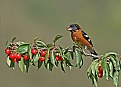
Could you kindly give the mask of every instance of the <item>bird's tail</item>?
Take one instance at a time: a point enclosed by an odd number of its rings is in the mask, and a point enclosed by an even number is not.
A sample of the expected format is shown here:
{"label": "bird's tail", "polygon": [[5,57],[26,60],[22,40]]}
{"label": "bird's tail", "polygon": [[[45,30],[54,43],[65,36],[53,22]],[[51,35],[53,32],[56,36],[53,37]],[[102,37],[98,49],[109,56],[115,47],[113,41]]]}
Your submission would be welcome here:
{"label": "bird's tail", "polygon": [[95,56],[96,57],[93,57],[94,60],[99,58],[97,57],[98,55],[98,53],[93,49],[90,51],[91,54]]}

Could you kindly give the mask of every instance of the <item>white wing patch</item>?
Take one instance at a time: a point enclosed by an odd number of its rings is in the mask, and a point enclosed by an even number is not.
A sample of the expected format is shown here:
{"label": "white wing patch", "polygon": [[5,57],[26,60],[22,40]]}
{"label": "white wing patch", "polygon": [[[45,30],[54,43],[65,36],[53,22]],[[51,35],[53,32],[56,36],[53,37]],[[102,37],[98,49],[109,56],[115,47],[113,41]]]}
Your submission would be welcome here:
{"label": "white wing patch", "polygon": [[92,42],[88,35],[83,31],[82,30],[82,34],[85,39],[93,46]]}
{"label": "white wing patch", "polygon": [[88,39],[89,42],[92,40]]}
{"label": "white wing patch", "polygon": [[88,35],[84,35],[86,37],[90,37]]}

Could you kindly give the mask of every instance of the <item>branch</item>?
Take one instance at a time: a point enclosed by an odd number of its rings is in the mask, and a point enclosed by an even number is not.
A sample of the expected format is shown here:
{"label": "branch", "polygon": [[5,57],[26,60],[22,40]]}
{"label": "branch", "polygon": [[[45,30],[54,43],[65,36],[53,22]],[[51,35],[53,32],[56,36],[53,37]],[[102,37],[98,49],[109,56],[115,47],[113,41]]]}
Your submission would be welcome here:
{"label": "branch", "polygon": [[[87,57],[88,56],[94,58],[98,58],[93,60],[87,71],[88,78],[90,78],[91,79],[93,84],[97,87],[98,79],[104,77],[108,80],[111,78],[112,80],[113,78],[114,84],[117,87],[118,87],[119,71],[120,73],[121,68],[121,64],[120,62],[121,56],[114,52],[109,52],[103,55],[95,55],[90,53],[86,53],[82,48],[75,45],[72,47],[64,48],[59,45],[56,45],[56,42],[63,36],[61,35],[57,35],[54,40],[50,43],[48,44],[41,40],[38,40],[38,38],[35,38],[33,42],[34,43],[28,43],[20,41],[16,42],[15,41],[16,38],[13,38],[12,41],[6,43],[6,48],[5,52],[7,55],[7,59],[6,61],[8,65],[10,68],[14,68],[16,64],[15,64],[16,62],[23,73],[24,71],[28,73],[31,64],[32,65],[33,65],[39,69],[40,69],[43,64],[47,70],[52,71],[55,66],[57,68],[59,65],[60,63],[61,69],[61,70],[65,72],[65,67],[68,67],[70,70],[71,68],[72,67],[78,67],[80,70],[83,64],[83,55]],[[75,59],[74,63],[72,62],[73,60],[74,57]]]}

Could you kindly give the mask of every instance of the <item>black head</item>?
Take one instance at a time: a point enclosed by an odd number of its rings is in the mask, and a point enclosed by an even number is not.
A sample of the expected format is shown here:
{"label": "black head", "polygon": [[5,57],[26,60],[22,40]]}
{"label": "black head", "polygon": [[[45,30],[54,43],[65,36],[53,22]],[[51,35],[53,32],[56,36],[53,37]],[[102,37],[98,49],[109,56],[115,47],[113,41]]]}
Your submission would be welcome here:
{"label": "black head", "polygon": [[68,26],[67,29],[69,31],[75,31],[81,29],[81,27],[77,24],[72,24]]}

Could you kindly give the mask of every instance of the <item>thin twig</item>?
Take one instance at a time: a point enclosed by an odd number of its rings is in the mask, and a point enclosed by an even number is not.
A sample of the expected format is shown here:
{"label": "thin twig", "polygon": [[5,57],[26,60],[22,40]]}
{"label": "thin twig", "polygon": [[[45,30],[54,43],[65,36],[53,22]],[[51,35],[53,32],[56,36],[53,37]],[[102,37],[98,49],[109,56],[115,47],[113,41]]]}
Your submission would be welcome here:
{"label": "thin twig", "polygon": [[[86,51],[81,51],[81,54],[82,52],[85,56],[96,57],[94,58],[99,58],[103,55],[96,55],[88,53],[84,52]],[[73,49],[68,49],[68,52],[73,52]],[[41,50],[47,50],[47,48],[41,48]],[[64,51],[66,49],[61,49]],[[51,50],[54,48],[50,49]]]}
{"label": "thin twig", "polygon": [[101,56],[102,55],[98,55],[90,54],[83,52],[85,56],[95,57],[96,58],[100,58]]}

